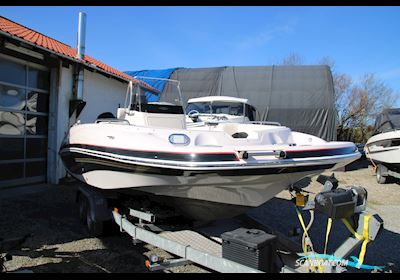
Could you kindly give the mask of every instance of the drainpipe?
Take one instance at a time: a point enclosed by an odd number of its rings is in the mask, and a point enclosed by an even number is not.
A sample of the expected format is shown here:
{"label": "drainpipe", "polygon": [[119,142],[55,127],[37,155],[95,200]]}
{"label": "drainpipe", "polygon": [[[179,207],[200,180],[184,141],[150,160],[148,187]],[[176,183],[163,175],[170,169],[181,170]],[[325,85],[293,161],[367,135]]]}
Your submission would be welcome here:
{"label": "drainpipe", "polygon": [[[69,112],[72,123],[75,123],[80,114],[84,107],[85,107],[86,103],[83,99],[84,72],[84,66],[81,64],[76,64],[75,68],[74,87],[74,99],[70,101],[70,107]],[[78,38],[77,47],[76,58],[83,60],[85,56],[85,49],[86,27],[86,13],[81,12],[79,13],[78,32]]]}
{"label": "drainpipe", "polygon": [[[86,26],[86,14],[80,11],[79,15],[78,32],[77,53],[76,55],[78,59],[79,59],[83,60],[85,55],[85,48]],[[83,67],[79,67],[78,75],[77,80],[77,89],[76,98],[82,100],[83,100],[83,85],[84,75],[83,71],[84,71]]]}
{"label": "drainpipe", "polygon": [[84,58],[85,52],[85,47],[86,27],[86,13],[81,12],[79,13],[78,32],[78,37],[77,54],[77,58],[82,59]]}

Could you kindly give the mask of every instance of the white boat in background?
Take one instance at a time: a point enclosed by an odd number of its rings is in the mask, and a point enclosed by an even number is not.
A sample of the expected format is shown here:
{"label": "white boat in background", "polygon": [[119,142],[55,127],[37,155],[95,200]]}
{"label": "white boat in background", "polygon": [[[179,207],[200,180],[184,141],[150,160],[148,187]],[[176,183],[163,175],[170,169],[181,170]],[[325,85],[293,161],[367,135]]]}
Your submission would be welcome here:
{"label": "white boat in background", "polygon": [[124,108],[119,108],[115,119],[99,119],[94,123],[73,125],[60,150],[60,155],[67,170],[74,178],[100,189],[114,190],[126,193],[131,192],[148,194],[157,199],[164,199],[165,203],[174,204],[186,215],[197,219],[210,220],[225,216],[237,215],[233,208],[257,207],[297,181],[307,176],[319,174],[326,170],[340,168],[359,158],[360,154],[352,142],[328,142],[311,135],[292,131],[288,128],[283,126],[227,122],[214,123],[204,122],[202,126],[187,127],[178,81],[172,81],[178,83],[178,92],[177,103],[157,102],[147,102],[146,92],[158,93],[153,89],[141,84],[129,84]]}
{"label": "white boat in background", "polygon": [[377,116],[374,129],[373,136],[369,138],[364,148],[366,155],[376,167],[377,182],[381,183],[385,183],[388,175],[388,171],[392,171],[396,173],[400,173],[400,108],[395,109],[387,109]]}
{"label": "white boat in background", "polygon": [[236,122],[243,123],[253,121],[255,120],[256,109],[248,103],[248,99],[226,96],[204,96],[206,97],[193,98],[188,100],[185,110],[187,117],[187,124],[206,122]]}

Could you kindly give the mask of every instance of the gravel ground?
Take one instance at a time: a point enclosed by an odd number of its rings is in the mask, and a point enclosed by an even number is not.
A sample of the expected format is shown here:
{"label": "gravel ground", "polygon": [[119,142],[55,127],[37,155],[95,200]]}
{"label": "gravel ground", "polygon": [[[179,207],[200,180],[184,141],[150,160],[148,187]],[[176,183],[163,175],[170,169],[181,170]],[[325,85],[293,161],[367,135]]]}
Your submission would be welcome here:
{"label": "gravel ground", "polygon": [[[42,191],[18,191],[0,190],[0,237],[7,238],[14,238],[21,237],[28,233],[33,234],[22,246],[9,252],[13,255],[13,259],[5,263],[7,271],[16,271],[25,269],[36,272],[149,272],[144,266],[144,262],[150,254],[157,254],[162,257],[167,258],[173,257],[167,253],[150,245],[142,244],[133,245],[128,235],[124,233],[118,233],[110,236],[99,238],[91,238],[78,220],[77,206],[75,202],[75,187],[71,185],[59,185],[55,186],[38,187]],[[373,265],[385,265],[389,262],[394,263],[396,267],[400,267],[400,222],[397,218],[400,208],[400,187],[398,183],[394,183],[382,185],[377,184],[371,167],[362,162],[358,162],[350,171],[335,173],[342,186],[351,185],[362,185],[368,190],[368,210],[373,213],[378,212],[385,222],[385,229],[376,241],[368,245],[365,263]],[[287,234],[294,226],[298,226],[298,222],[287,192],[283,192],[275,198],[261,206],[248,212],[249,216],[261,223],[267,225]],[[322,248],[325,236],[326,218],[317,215],[310,234],[317,250]],[[348,234],[345,228],[339,223],[334,223],[330,239],[329,249],[335,248]],[[216,221],[212,230],[218,228],[217,232],[222,232],[240,226],[240,220],[236,219]],[[192,265],[174,268],[167,272],[209,272],[205,269]],[[319,192],[321,188],[314,178],[307,190],[313,192]],[[299,236],[291,238],[298,241]],[[358,251],[353,254],[358,256]]]}

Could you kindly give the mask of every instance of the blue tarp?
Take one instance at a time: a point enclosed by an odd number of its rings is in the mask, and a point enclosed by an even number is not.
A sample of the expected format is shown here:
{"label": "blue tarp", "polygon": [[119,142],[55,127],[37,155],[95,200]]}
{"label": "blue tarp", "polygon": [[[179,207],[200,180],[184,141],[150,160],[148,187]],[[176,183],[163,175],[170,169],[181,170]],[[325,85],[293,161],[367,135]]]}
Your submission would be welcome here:
{"label": "blue tarp", "polygon": [[[168,79],[171,75],[177,68],[170,68],[166,69],[152,70],[128,71],[124,72],[132,77],[137,76],[141,76],[159,78],[163,78]],[[161,92],[163,92],[164,87],[167,81],[155,80],[150,79],[136,78],[144,81]],[[159,101],[160,96],[154,94],[149,92],[145,92],[146,97],[149,103],[150,102],[155,102]]]}

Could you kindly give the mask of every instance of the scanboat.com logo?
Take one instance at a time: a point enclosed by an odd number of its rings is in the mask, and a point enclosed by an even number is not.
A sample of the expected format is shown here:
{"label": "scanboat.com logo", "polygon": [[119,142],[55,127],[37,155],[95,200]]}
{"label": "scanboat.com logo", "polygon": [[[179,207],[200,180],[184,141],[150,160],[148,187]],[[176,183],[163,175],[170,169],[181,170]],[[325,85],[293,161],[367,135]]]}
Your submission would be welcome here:
{"label": "scanboat.com logo", "polygon": [[343,266],[341,267],[348,266],[353,267],[361,269],[367,269],[371,270],[376,269],[382,269],[386,266],[376,266],[361,264],[358,258],[354,256],[350,256],[351,261],[331,255],[323,254],[309,254],[311,255],[304,256],[296,260],[296,265],[299,266]]}

